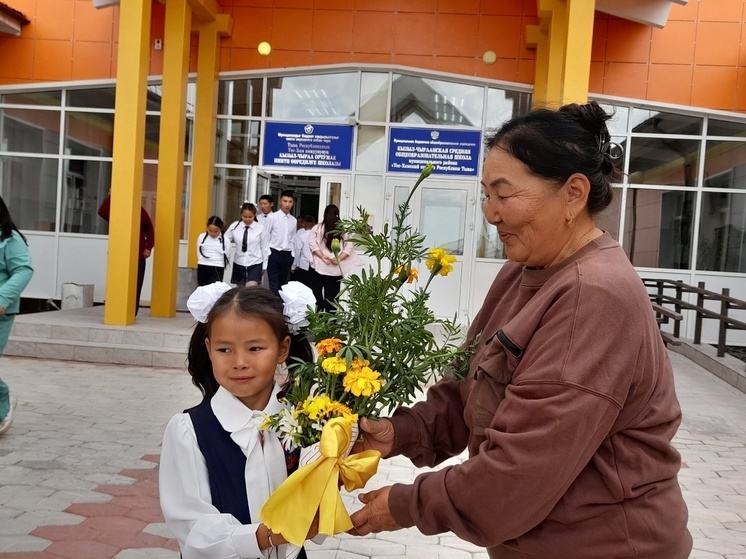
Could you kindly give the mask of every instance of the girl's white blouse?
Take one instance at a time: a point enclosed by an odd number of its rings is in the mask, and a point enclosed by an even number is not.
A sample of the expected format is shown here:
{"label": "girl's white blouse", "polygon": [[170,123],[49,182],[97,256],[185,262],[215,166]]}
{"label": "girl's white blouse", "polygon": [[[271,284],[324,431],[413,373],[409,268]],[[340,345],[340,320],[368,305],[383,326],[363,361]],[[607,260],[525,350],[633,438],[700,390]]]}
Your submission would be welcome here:
{"label": "girl's white blouse", "polygon": [[197,256],[199,265],[219,267],[221,268],[225,267],[225,263],[226,249],[230,250],[230,241],[220,236],[216,238],[209,236],[207,232],[203,232],[197,239]]}
{"label": "girl's white blouse", "polygon": [[[221,513],[212,505],[208,473],[205,460],[199,449],[194,428],[188,413],[174,415],[166,427],[163,440],[159,478],[160,502],[166,524],[179,541],[183,559],[263,559],[270,556],[259,548],[256,533],[260,524],[258,512],[265,500],[252,493],[258,477],[268,481],[270,493],[287,478],[284,452],[263,452],[266,472],[251,471],[247,460],[247,492],[252,524],[242,525],[233,515]],[[212,410],[222,426],[231,433],[231,438],[239,444],[245,455],[252,446],[249,440],[258,437],[259,416],[221,386],[211,401]],[[288,544],[273,549],[272,556],[288,559],[296,557],[301,548]],[[280,385],[276,382],[270,401],[264,411],[270,414],[278,412],[284,406],[276,400]],[[274,433],[264,431],[264,449],[278,441]]]}

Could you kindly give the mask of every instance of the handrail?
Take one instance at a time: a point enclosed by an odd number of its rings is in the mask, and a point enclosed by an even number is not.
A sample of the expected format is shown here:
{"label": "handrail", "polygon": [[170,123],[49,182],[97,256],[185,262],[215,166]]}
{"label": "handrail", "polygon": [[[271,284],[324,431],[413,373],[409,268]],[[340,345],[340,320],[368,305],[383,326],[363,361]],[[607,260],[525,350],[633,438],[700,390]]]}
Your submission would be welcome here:
{"label": "handrail", "polygon": [[[701,344],[702,320],[707,319],[719,320],[719,329],[717,349],[717,357],[723,357],[725,353],[727,330],[746,330],[746,322],[740,321],[729,316],[729,310],[746,310],[746,301],[730,297],[730,288],[723,288],[721,294],[705,289],[705,282],[699,282],[697,287],[686,284],[679,280],[652,278],[642,278],[645,287],[657,289],[655,293],[648,293],[656,313],[656,317],[667,317],[664,323],[658,318],[659,325],[667,322],[668,315],[666,311],[681,316],[681,310],[695,311],[695,329],[693,343]],[[706,301],[720,301],[720,313],[704,307]],[[673,337],[677,340],[680,336],[680,319],[675,319]],[[697,295],[696,304],[691,303],[683,299],[684,293],[692,293]],[[666,303],[675,306],[673,311],[662,306]],[[675,290],[675,297],[665,292],[671,290]]]}

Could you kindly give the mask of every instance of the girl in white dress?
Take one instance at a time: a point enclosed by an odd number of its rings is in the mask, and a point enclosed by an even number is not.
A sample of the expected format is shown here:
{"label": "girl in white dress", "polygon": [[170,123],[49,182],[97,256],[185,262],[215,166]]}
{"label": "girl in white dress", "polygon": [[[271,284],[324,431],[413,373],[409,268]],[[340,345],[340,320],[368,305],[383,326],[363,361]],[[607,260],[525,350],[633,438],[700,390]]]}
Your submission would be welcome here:
{"label": "girl in white dress", "polygon": [[[274,533],[259,520],[259,511],[271,494],[297,466],[298,452],[286,452],[274,432],[259,430],[266,414],[278,413],[284,405],[277,400],[281,388],[275,380],[276,369],[290,357],[312,360],[312,349],[304,336],[291,336],[283,314],[283,302],[269,291],[258,286],[233,288],[221,282],[198,288],[186,304],[198,320],[188,350],[188,369],[194,383],[203,394],[202,403],[173,417],[166,428],[162,448],[159,485],[161,507],[166,523],[179,542],[183,559],[274,558],[305,558],[305,550],[287,543],[280,533]],[[307,537],[314,537],[319,529],[315,522]]]}

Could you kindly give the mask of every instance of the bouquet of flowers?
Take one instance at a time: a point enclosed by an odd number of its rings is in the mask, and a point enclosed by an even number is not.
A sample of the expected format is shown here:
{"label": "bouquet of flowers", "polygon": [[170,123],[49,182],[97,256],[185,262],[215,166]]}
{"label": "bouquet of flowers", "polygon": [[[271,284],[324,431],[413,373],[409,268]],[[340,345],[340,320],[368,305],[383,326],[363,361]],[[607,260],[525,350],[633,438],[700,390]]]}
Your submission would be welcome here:
{"label": "bouquet of flowers", "polygon": [[[359,274],[343,277],[341,291],[334,312],[310,312],[304,331],[316,342],[317,358],[315,362],[296,362],[288,366],[293,383],[285,397],[292,407],[266,419],[265,428],[273,429],[287,447],[301,447],[301,466],[305,449],[315,446],[315,456],[329,458],[340,467],[329,471],[337,497],[338,472],[348,491],[360,487],[375,473],[379,456],[373,457],[367,453],[346,457],[357,437],[356,424],[359,417],[375,417],[411,402],[434,375],[447,371],[458,374],[466,370],[469,349],[458,347],[459,328],[455,321],[437,318],[427,306],[430,282],[451,272],[456,259],[443,248],[424,248],[425,237],[412,229],[406,222],[410,212],[409,201],[421,182],[432,173],[433,167],[430,163],[422,171],[407,199],[398,209],[392,226],[385,225],[381,233],[373,234],[368,225],[369,213],[358,207],[359,218],[339,221],[337,230],[373,259],[372,264]],[[289,482],[306,468],[301,468],[270,498],[268,511],[281,499],[286,499],[299,488]],[[326,524],[322,506],[319,532],[331,534],[352,528],[345,510],[339,525]],[[279,511],[271,528],[288,538],[291,527],[283,525],[281,516],[298,510],[296,503]],[[430,273],[424,287],[411,287],[420,277],[417,263],[423,261]],[[355,458],[375,459],[372,471],[355,463]],[[335,239],[331,248],[339,263],[339,244]],[[436,339],[435,329],[441,329],[442,342]],[[302,528],[296,531],[301,538],[306,535]],[[317,502],[308,507],[315,514]],[[281,490],[288,484],[288,495]]]}

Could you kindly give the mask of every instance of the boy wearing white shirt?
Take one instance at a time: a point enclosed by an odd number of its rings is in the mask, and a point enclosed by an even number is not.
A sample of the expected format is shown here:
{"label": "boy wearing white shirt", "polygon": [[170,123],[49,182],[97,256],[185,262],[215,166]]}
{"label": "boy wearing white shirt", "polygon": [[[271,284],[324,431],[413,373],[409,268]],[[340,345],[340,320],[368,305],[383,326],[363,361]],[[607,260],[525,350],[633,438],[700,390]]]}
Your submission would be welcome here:
{"label": "boy wearing white shirt", "polygon": [[310,248],[310,230],[315,224],[316,220],[313,216],[309,214],[298,220],[299,226],[297,230],[294,245],[294,259],[290,278],[294,281],[298,281],[313,289],[312,283],[314,271],[312,266],[313,258]]}
{"label": "boy wearing white shirt", "polygon": [[282,192],[279,203],[280,207],[279,211],[272,213],[265,222],[269,241],[270,254],[267,266],[267,273],[270,291],[279,297],[279,290],[288,281],[293,261],[293,248],[297,227],[297,220],[290,212],[294,204],[293,191],[286,190]]}

